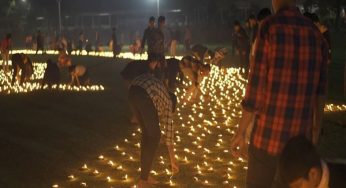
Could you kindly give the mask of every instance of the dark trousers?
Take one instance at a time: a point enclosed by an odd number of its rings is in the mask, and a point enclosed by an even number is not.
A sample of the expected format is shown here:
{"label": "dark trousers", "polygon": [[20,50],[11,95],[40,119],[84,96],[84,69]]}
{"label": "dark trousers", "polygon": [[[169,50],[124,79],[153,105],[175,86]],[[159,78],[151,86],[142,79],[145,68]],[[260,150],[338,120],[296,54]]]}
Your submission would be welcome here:
{"label": "dark trousers", "polygon": [[278,184],[277,172],[277,168],[278,158],[279,157],[270,155],[265,151],[255,148],[250,144],[248,156],[249,157],[248,162],[248,169],[246,183],[247,188],[284,188],[286,188],[279,183]]}
{"label": "dark trousers", "polygon": [[130,104],[134,113],[138,120],[141,127],[142,132],[141,143],[141,180],[147,180],[149,175],[156,152],[159,145],[161,133],[160,131],[158,113],[151,99],[147,93],[144,89],[138,86],[131,86],[129,90],[129,98]]}

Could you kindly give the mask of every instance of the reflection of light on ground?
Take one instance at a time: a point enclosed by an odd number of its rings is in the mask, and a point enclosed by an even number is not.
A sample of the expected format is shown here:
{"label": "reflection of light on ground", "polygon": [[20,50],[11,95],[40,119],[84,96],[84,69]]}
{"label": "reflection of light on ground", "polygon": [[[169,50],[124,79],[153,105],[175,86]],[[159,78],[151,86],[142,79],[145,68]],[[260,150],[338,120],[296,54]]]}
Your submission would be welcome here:
{"label": "reflection of light on ground", "polygon": [[[186,93],[189,83],[183,82],[184,86],[176,90],[179,104],[177,110],[174,120],[175,130],[175,134],[176,158],[179,162],[180,168],[180,174],[172,174],[167,153],[160,151],[154,165],[151,175],[160,181],[165,186],[188,187],[214,186],[239,187],[243,187],[247,168],[247,163],[244,159],[232,157],[229,150],[230,142],[238,127],[237,123],[241,115],[241,108],[240,103],[245,91],[245,87],[247,82],[240,70],[232,68],[221,70],[213,66],[211,76],[201,83],[202,92],[211,96],[206,98],[201,97],[199,102],[194,104],[185,100],[189,97]],[[139,163],[140,157],[139,153],[140,143],[140,128],[134,132],[122,142],[117,143],[114,148],[99,155],[95,155],[95,160],[90,162],[79,170],[78,169],[70,171],[73,175],[69,175],[66,182],[60,183],[65,187],[73,187],[81,184],[100,187],[107,187],[111,186],[124,187],[132,186],[137,182],[140,172]],[[341,106],[327,105],[325,111],[338,111],[346,109],[346,105]]]}
{"label": "reflection of light on ground", "polygon": [[[149,56],[145,53],[141,55],[139,54],[135,54],[135,55],[130,52],[124,52],[117,55],[117,58],[129,59],[140,60],[146,60],[148,57]],[[113,53],[109,51],[99,52],[95,52],[93,51],[88,54],[90,55],[88,55],[86,51],[85,50],[82,52],[82,56],[97,56],[102,57],[113,57]],[[14,50],[11,52],[12,54],[19,53],[29,54],[31,55],[36,54],[36,51],[32,50]],[[46,53],[50,55],[57,55],[59,51],[47,50]],[[78,51],[74,51],[70,54],[75,55],[79,55],[79,53]],[[176,56],[175,58],[179,59],[183,58],[181,56]],[[38,54],[42,54],[41,50],[40,52],[39,50]],[[171,58],[170,56],[166,56],[166,58]]]}
{"label": "reflection of light on ground", "polygon": [[[34,73],[31,77],[29,81],[25,83],[21,86],[18,84],[18,80],[13,86],[11,85],[12,75],[9,73],[5,74],[3,70],[0,70],[0,94],[4,94],[23,93],[31,92],[36,90],[49,89],[46,85],[42,87],[40,83],[44,76],[44,72],[46,67],[46,63],[35,63],[34,61],[33,65],[34,69]],[[105,88],[101,85],[79,86],[81,87],[66,85],[68,84],[60,84],[59,86],[55,85],[53,85],[51,89],[53,90],[66,91],[74,91],[76,92],[81,91],[85,92],[90,91],[101,91]],[[0,66],[2,66],[2,61],[0,61]],[[11,62],[8,63],[11,65]]]}

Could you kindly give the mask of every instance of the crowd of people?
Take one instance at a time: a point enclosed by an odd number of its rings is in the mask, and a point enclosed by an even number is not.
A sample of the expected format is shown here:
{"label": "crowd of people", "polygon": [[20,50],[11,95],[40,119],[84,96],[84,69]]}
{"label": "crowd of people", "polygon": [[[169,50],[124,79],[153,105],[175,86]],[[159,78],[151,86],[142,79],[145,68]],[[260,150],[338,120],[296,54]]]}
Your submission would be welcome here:
{"label": "crowd of people", "polygon": [[[327,68],[331,61],[332,50],[328,28],[321,23],[317,15],[308,12],[303,15],[295,5],[296,0],[273,0],[274,14],[267,8],[260,11],[257,16],[251,15],[244,26],[238,21],[234,21],[233,46],[234,54],[238,56],[242,67],[248,70],[248,82],[244,98],[241,104],[243,108],[242,117],[239,123],[239,128],[232,142],[231,149],[232,155],[248,159],[248,167],[246,184],[248,188],[289,187],[325,188],[333,184],[334,176],[329,165],[320,158],[315,148],[320,136],[324,104],[327,87]],[[192,83],[187,90],[188,97],[185,102],[196,102],[201,96],[208,99],[201,91],[200,84],[204,78],[209,76],[212,66],[218,66],[227,54],[227,49],[222,47],[212,50],[202,44],[196,44],[191,47],[192,32],[187,26],[184,43],[188,53],[181,60],[175,59],[177,41],[179,37],[178,31],[169,37],[173,40],[169,40],[172,59],[165,59],[167,46],[166,19],[162,15],[157,19],[150,17],[141,41],[139,37],[129,49],[134,53],[148,53],[148,59],[129,62],[120,74],[129,92],[129,101],[133,114],[131,122],[140,125],[142,137],[141,142],[141,173],[138,188],[146,188],[158,182],[149,175],[160,141],[167,146],[173,173],[179,173],[179,165],[175,159],[174,144],[174,127],[172,118],[177,104],[177,99],[173,92],[181,85],[180,80],[186,79]],[[57,64],[48,59],[43,83],[50,85],[59,83],[60,79],[59,71],[66,67],[71,75],[71,84],[82,85],[90,83],[88,69],[82,65],[74,65],[69,56],[72,50],[71,42],[62,38],[59,47],[59,54]],[[19,69],[21,69],[20,85],[32,75],[32,64],[29,57],[24,54],[13,54],[12,58],[13,76],[12,85]],[[1,44],[1,53],[4,61],[3,70],[8,71],[9,52],[11,47],[11,36],[9,33]],[[81,53],[85,46],[88,53],[92,50],[91,45],[81,31],[76,49]],[[115,57],[122,50],[117,42],[116,31],[113,27],[111,38],[112,43],[111,48]],[[37,36],[37,51],[44,51],[42,34],[38,31]],[[95,51],[100,51],[100,43],[96,39]],[[97,32],[95,37],[99,39]]]}
{"label": "crowd of people", "polygon": [[[292,187],[299,187],[320,188],[335,184],[337,175],[333,172],[333,168],[321,159],[315,149],[320,136],[325,97],[327,88],[327,67],[331,60],[331,46],[326,27],[321,24],[314,14],[307,13],[303,15],[295,5],[295,0],[273,0],[274,15],[269,9],[262,9],[257,16],[251,15],[248,20],[246,30],[237,20],[234,25],[234,49],[244,67],[249,69],[248,83],[242,104],[243,110],[237,133],[232,141],[231,149],[234,156],[248,159],[248,169],[246,183],[247,188]],[[160,128],[163,132],[171,161],[173,173],[179,173],[179,167],[174,158],[174,127],[172,120],[176,98],[172,92],[179,84],[175,78],[181,76],[190,80],[193,95],[198,94],[200,78],[208,76],[210,69],[210,64],[214,64],[215,58],[227,54],[223,48],[213,51],[201,44],[197,44],[191,48],[191,56],[185,56],[182,60],[170,59],[165,60],[164,56],[165,36],[163,30],[165,23],[164,17],[159,17],[157,28],[153,16],[149,21],[149,25],[144,34],[144,38],[141,45],[142,51],[147,43],[149,57],[147,61],[136,61],[129,63],[121,73],[129,89],[129,100],[134,113],[133,123],[137,123],[142,127],[141,160],[141,178],[137,187],[147,187],[158,182],[148,175],[161,139]],[[246,136],[249,131],[251,136],[248,142]],[[199,97],[194,97],[193,103]]]}

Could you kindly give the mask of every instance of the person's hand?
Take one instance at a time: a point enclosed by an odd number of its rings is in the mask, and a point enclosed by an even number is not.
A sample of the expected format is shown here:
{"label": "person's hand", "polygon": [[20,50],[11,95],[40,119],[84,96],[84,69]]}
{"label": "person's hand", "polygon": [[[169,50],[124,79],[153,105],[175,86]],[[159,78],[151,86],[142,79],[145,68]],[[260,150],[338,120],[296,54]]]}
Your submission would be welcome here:
{"label": "person's hand", "polygon": [[239,158],[239,157],[243,158],[247,158],[247,152],[248,146],[246,142],[245,134],[241,133],[238,132],[235,136],[231,142],[231,153],[234,157]]}

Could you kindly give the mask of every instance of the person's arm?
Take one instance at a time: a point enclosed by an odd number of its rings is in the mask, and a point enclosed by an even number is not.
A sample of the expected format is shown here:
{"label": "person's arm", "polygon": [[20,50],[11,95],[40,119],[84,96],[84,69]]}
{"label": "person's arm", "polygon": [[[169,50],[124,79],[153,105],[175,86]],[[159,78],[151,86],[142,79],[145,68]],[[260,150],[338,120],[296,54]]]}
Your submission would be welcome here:
{"label": "person's arm", "polygon": [[329,57],[329,46],[325,41],[322,46],[322,64],[320,69],[320,73],[319,84],[317,88],[317,93],[314,110],[314,116],[312,132],[312,140],[313,144],[317,145],[321,131],[323,118],[325,104],[325,100],[327,88],[327,72]]}
{"label": "person's arm", "polygon": [[71,74],[71,80],[70,85],[72,86],[74,84],[75,78],[74,74]]}
{"label": "person's arm", "polygon": [[246,131],[251,122],[254,120],[256,113],[261,106],[262,97],[262,93],[265,88],[265,84],[267,68],[267,56],[269,52],[269,45],[266,40],[268,32],[268,26],[263,24],[261,28],[257,38],[258,40],[255,47],[255,55],[250,64],[250,69],[249,73],[248,82],[246,89],[245,95],[242,104],[243,110],[242,117],[239,123],[239,128],[231,144],[231,150],[233,155],[237,157],[241,156],[245,156],[244,154],[246,150],[247,143],[246,142]]}

